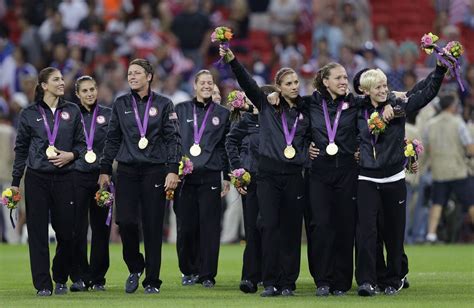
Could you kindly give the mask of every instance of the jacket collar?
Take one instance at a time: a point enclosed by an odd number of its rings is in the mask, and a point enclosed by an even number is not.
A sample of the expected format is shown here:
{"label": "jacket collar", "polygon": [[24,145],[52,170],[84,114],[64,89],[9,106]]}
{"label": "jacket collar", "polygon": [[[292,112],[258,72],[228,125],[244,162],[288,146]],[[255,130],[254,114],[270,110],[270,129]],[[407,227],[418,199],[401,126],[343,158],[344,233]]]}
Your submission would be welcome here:
{"label": "jacket collar", "polygon": [[92,113],[95,107],[98,106],[97,101],[91,106],[91,111],[89,111],[81,104],[80,103],[78,104],[82,114]]}
{"label": "jacket collar", "polygon": [[[59,109],[63,108],[67,103],[62,97],[59,97],[58,103],[56,108]],[[47,105],[43,100],[37,102],[38,105],[46,109],[50,109],[49,105]]]}
{"label": "jacket collar", "polygon": [[195,104],[197,107],[206,109],[207,108],[211,105],[212,102],[213,104],[212,98],[213,97],[211,97],[207,99],[206,100],[206,106],[204,103],[197,101],[197,99],[195,96],[192,100],[193,104]]}

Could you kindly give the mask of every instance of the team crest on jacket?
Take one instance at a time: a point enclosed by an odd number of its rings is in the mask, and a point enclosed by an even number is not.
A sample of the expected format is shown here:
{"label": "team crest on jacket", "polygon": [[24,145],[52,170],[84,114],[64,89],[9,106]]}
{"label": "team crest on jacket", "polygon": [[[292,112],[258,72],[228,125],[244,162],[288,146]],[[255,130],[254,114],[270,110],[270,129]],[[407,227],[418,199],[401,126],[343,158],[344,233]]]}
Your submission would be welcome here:
{"label": "team crest on jacket", "polygon": [[158,112],[157,108],[153,107],[152,106],[149,110],[149,116],[153,117],[157,116]]}
{"label": "team crest on jacket", "polygon": [[67,120],[66,121],[70,119],[70,114],[66,111],[62,111],[61,113],[61,117],[63,120]]}
{"label": "team crest on jacket", "polygon": [[105,122],[105,117],[101,115],[99,115],[98,117],[97,115],[96,122],[99,124],[104,124]]}
{"label": "team crest on jacket", "polygon": [[347,102],[343,102],[342,106],[342,110],[345,110],[349,108],[349,104]]}
{"label": "team crest on jacket", "polygon": [[216,116],[212,118],[212,122],[214,126],[218,126],[220,122],[219,118]]}

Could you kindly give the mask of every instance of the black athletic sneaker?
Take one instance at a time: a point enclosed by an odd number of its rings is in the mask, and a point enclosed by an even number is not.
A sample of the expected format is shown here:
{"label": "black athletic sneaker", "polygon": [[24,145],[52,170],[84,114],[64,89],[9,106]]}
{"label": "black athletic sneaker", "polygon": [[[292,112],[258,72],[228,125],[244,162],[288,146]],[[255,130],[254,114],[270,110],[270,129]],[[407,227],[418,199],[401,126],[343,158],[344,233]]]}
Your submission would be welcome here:
{"label": "black athletic sneaker", "polygon": [[358,287],[358,295],[361,296],[372,296],[376,295],[375,288],[371,285],[368,283],[364,283]]}

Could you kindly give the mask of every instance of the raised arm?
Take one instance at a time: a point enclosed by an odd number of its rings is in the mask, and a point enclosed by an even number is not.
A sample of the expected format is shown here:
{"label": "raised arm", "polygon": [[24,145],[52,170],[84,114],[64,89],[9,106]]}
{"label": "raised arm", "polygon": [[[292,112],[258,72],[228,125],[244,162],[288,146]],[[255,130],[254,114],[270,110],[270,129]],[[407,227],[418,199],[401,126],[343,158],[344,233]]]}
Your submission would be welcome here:
{"label": "raised arm", "polygon": [[234,74],[240,86],[250,100],[257,108],[257,109],[262,110],[263,105],[267,103],[266,96],[249,73],[237,59],[229,48],[220,47],[220,55],[224,57],[226,63],[229,63]]}
{"label": "raised arm", "polygon": [[445,74],[447,70],[444,66],[437,66],[432,75],[427,82],[426,86],[422,89],[417,91],[409,96],[406,104],[401,104],[404,108],[406,112],[413,112],[418,110],[422,108],[428,104],[437,94],[440,88]]}

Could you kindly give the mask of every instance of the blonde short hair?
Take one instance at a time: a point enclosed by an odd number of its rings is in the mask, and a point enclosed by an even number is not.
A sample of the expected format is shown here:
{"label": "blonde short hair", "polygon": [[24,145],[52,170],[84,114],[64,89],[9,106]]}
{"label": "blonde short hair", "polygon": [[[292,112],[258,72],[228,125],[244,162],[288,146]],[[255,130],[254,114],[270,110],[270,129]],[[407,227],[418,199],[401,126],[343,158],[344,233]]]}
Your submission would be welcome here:
{"label": "blonde short hair", "polygon": [[382,81],[387,81],[387,78],[383,71],[379,69],[370,69],[362,74],[360,78],[360,88],[365,91],[368,91],[378,83]]}

